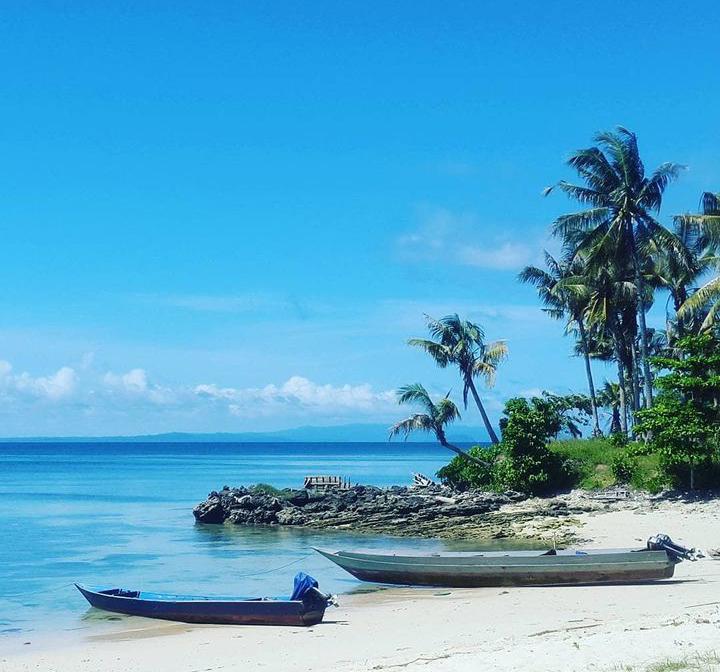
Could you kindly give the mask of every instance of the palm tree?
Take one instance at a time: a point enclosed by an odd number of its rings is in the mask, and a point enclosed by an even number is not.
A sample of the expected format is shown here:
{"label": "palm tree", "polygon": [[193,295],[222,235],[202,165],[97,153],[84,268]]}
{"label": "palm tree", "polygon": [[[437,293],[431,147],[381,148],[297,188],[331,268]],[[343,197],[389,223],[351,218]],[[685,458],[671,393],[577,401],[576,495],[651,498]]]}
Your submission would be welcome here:
{"label": "palm tree", "polygon": [[598,402],[602,407],[611,409],[611,420],[609,430],[610,434],[621,433],[620,406],[620,385],[606,380],[598,396]]}
{"label": "palm tree", "polygon": [[[705,247],[705,254],[702,259],[703,263],[702,271],[713,266],[717,268],[720,264],[720,257],[716,256],[720,245],[720,194],[704,192],[701,199],[701,213],[696,215],[683,215],[675,217],[676,225],[687,227],[694,231],[701,242]],[[720,276],[715,276],[685,300],[677,310],[678,320],[690,318],[703,318],[698,330],[708,331],[716,327],[720,313]]]}
{"label": "palm tree", "polygon": [[648,333],[645,314],[647,309],[643,273],[651,246],[674,250],[680,260],[684,258],[683,246],[675,236],[657,222],[653,215],[659,211],[665,189],[679,174],[682,166],[668,162],[662,164],[648,177],[639,154],[636,135],[621,126],[614,132],[601,132],[594,137],[597,146],[576,151],[567,162],[586,183],[579,186],[561,180],[555,187],[590,208],[559,217],[554,224],[554,232],[574,248],[575,253],[585,257],[591,270],[602,267],[609,260],[626,260],[636,287],[636,313],[639,326],[639,357],[642,368],[646,406],[652,405],[652,381],[648,358]]}
{"label": "palm tree", "polygon": [[485,343],[485,333],[479,325],[461,319],[456,313],[437,320],[425,315],[429,332],[435,340],[415,338],[408,340],[409,345],[422,348],[432,357],[438,366],[444,368],[451,364],[458,366],[463,382],[463,403],[467,410],[468,393],[472,394],[492,443],[497,444],[499,440],[480,399],[474,381],[477,376],[483,377],[488,387],[493,386],[498,365],[506,358],[508,351],[505,341]]}
{"label": "palm tree", "polygon": [[594,428],[592,433],[596,436],[602,435],[599,425],[596,394],[591,367],[584,312],[587,306],[587,292],[573,292],[570,288],[562,286],[562,281],[572,277],[581,276],[584,272],[582,261],[577,257],[568,263],[559,262],[545,250],[545,261],[548,271],[532,266],[526,266],[519,275],[520,281],[535,286],[542,301],[547,308],[542,309],[554,319],[568,318],[566,332],[575,324],[579,335],[579,345],[584,361],[590,396]]}
{"label": "palm tree", "polygon": [[[687,318],[678,314],[682,306],[688,299],[693,285],[704,271],[712,262],[712,257],[708,254],[704,238],[696,234],[688,225],[681,223],[676,223],[675,233],[685,248],[689,257],[689,264],[686,264],[684,259],[678,259],[672,250],[658,250],[654,260],[650,275],[649,281],[653,286],[668,290],[668,306],[666,306],[666,335],[668,344],[685,334]],[[670,316],[668,308],[672,301],[674,319]]]}
{"label": "palm tree", "polygon": [[410,433],[417,431],[434,433],[439,443],[444,447],[469,460],[488,467],[487,463],[471,455],[447,441],[445,430],[446,425],[460,418],[460,413],[454,402],[449,399],[449,393],[435,404],[424,387],[419,382],[400,388],[397,393],[399,404],[414,403],[422,407],[425,413],[417,413],[393,425],[389,431],[389,438],[402,434],[406,439]]}
{"label": "palm tree", "polygon": [[[632,410],[638,410],[638,386],[636,378],[635,354],[636,324],[634,317],[634,307],[636,303],[636,286],[627,276],[626,270],[610,263],[591,274],[575,277],[569,277],[561,281],[562,286],[569,291],[587,295],[584,317],[591,333],[590,339],[597,345],[602,344],[605,351],[610,343],[612,355],[618,367],[619,401],[621,428],[622,432],[627,432],[627,400],[630,396]],[[629,388],[632,394],[626,393]]]}

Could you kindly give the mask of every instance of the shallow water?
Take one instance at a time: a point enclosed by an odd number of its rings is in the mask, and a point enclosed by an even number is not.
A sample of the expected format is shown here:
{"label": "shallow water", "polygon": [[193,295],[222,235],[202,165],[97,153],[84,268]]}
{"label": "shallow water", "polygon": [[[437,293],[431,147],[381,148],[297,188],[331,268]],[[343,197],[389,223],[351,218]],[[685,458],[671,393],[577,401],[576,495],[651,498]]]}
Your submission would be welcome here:
{"label": "shallow water", "polygon": [[0,518],[3,522],[3,539],[0,545],[0,636],[26,636],[52,627],[55,631],[82,632],[124,618],[91,610],[72,585],[73,581],[94,586],[110,585],[187,594],[270,596],[290,594],[294,574],[301,569],[317,577],[324,590],[340,593],[361,589],[364,585],[310,550],[312,546],[433,549],[469,547],[464,544],[277,528],[249,528],[195,525],[191,509],[212,490],[228,485],[268,482],[278,487],[299,487],[306,474],[338,474],[355,482],[378,485],[409,484],[413,470],[432,475],[448,460],[448,453],[433,444],[175,444],[51,444],[0,444]]}

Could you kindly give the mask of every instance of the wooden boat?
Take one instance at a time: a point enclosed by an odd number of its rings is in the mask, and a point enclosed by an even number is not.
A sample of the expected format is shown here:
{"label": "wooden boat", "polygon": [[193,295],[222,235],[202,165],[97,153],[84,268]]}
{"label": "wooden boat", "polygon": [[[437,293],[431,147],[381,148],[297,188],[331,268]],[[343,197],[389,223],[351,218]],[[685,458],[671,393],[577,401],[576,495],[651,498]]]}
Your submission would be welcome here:
{"label": "wooden boat", "polygon": [[316,549],[322,555],[361,580],[387,584],[459,587],[583,584],[624,583],[646,582],[673,577],[675,565],[682,559],[693,559],[696,552],[674,545],[670,547],[650,545],[646,548],[636,549],[574,551],[568,550],[493,552],[448,552],[429,554],[379,554],[341,551],[333,552]]}
{"label": "wooden boat", "polygon": [[328,604],[334,604],[334,598],[319,591],[315,580],[300,572],[295,578],[295,589],[290,599],[275,599],[261,598],[251,599],[174,595],[116,588],[94,590],[75,584],[78,589],[93,607],[117,613],[193,623],[235,624],[240,625],[277,625],[310,626],[321,622]]}

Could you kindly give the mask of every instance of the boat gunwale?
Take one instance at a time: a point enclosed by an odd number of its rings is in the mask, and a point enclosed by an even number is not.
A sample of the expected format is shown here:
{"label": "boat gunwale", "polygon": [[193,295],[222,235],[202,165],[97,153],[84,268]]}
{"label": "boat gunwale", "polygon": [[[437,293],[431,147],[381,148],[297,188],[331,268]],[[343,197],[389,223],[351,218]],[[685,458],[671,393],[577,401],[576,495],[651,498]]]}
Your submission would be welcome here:
{"label": "boat gunwale", "polygon": [[362,551],[332,551],[314,548],[314,550],[325,556],[374,559],[379,558],[393,558],[413,560],[458,559],[484,558],[488,559],[511,558],[527,558],[560,557],[564,558],[579,557],[589,557],[626,555],[636,557],[641,554],[653,554],[666,553],[666,551],[643,548],[595,549],[567,549],[551,551],[552,549],[532,551],[444,551],[431,553],[423,552],[406,552],[378,553]]}
{"label": "boat gunwale", "polygon": [[[430,566],[421,566],[410,563],[394,563],[378,561],[369,561],[359,560],[358,562],[370,565],[360,569],[371,569],[371,565],[382,565],[386,568],[390,567],[397,568],[411,567],[420,569],[427,573],[431,573],[435,570],[439,570],[451,568],[465,570],[469,573],[476,573],[480,570],[497,571],[507,568],[514,570],[534,569],[535,570],[565,568],[574,570],[587,571],[583,568],[620,567],[627,563],[613,562],[577,563],[570,564],[558,563],[553,564],[549,562],[544,565],[530,564],[531,565],[519,564],[471,565],[445,564],[436,563]],[[669,560],[664,561],[658,560],[647,560],[630,563],[632,567],[637,568],[648,566],[652,567],[670,564]],[[337,562],[339,566],[345,568],[344,564]],[[352,566],[349,562],[348,566]]]}
{"label": "boat gunwale", "polygon": [[[80,584],[75,583],[76,588],[82,593],[86,592],[104,598],[109,598],[134,602],[170,604],[262,604],[304,605],[303,600],[296,600],[272,598],[228,599],[217,599],[209,597],[206,599],[152,599],[141,597],[143,591],[137,591],[139,596],[135,597],[120,595],[114,595],[103,591],[121,590],[118,588],[107,588],[102,591],[94,590]],[[169,597],[179,598],[184,596],[164,594]],[[199,596],[186,596],[189,597],[201,597]],[[158,596],[163,594],[156,593]]]}

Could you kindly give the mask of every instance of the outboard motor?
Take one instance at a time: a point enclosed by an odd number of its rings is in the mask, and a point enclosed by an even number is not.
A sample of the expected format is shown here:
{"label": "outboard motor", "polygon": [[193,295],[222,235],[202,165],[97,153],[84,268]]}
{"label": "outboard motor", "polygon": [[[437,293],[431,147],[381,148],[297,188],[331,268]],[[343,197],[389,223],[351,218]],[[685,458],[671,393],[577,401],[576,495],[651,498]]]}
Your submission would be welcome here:
{"label": "outboard motor", "polygon": [[671,560],[676,564],[684,560],[695,561],[703,557],[702,552],[694,548],[688,549],[673,542],[669,536],[664,534],[658,534],[649,538],[647,542],[647,546],[648,550],[662,550],[666,551]]}
{"label": "outboard motor", "polygon": [[319,590],[317,580],[303,572],[299,572],[294,578],[294,589],[290,600],[301,600],[309,610],[316,608],[323,610],[328,606],[338,606],[336,597],[330,594],[325,594]]}

